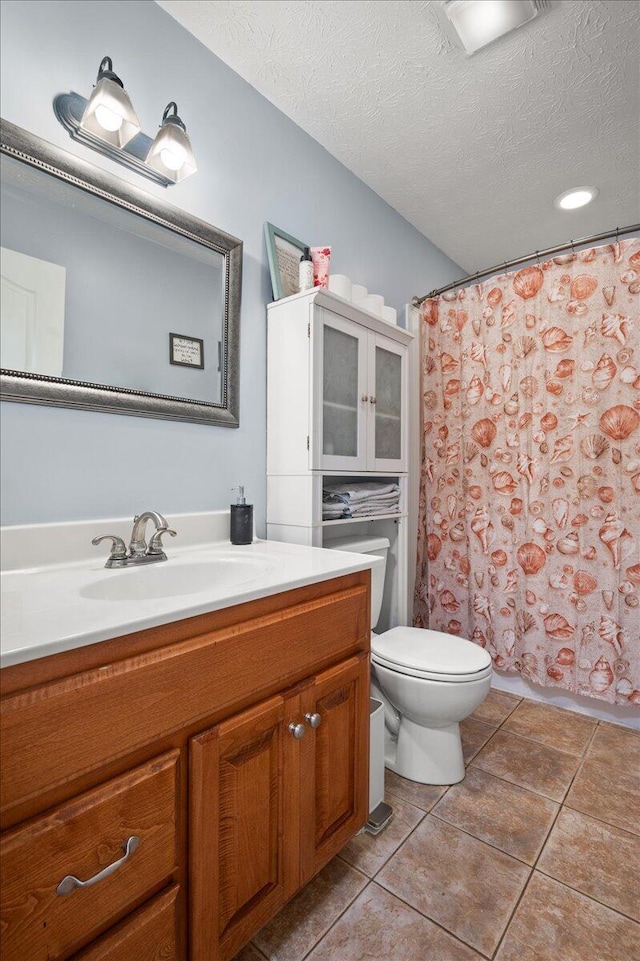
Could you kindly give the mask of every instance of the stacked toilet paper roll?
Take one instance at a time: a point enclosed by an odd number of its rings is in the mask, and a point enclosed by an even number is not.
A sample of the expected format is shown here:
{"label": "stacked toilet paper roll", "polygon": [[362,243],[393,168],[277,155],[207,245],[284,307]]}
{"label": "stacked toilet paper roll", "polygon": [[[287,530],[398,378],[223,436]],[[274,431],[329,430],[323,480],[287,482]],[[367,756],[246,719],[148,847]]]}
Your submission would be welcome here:
{"label": "stacked toilet paper roll", "polygon": [[379,317],[390,324],[397,324],[397,311],[393,307],[385,305],[384,298],[380,295],[369,293],[365,286],[352,283],[348,276],[340,274],[330,274],[328,287],[330,291],[343,298],[351,301],[358,306]]}

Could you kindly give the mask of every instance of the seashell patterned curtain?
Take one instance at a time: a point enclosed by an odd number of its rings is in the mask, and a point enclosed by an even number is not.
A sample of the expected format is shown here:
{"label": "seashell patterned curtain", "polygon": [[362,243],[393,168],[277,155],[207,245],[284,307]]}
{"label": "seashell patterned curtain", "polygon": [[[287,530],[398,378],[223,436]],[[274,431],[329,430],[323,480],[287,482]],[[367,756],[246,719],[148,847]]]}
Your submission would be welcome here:
{"label": "seashell patterned curtain", "polygon": [[424,302],[422,309],[423,435],[415,624],[466,637],[487,648],[497,669],[520,673],[534,682],[621,704],[640,703],[640,238],[560,256]]}

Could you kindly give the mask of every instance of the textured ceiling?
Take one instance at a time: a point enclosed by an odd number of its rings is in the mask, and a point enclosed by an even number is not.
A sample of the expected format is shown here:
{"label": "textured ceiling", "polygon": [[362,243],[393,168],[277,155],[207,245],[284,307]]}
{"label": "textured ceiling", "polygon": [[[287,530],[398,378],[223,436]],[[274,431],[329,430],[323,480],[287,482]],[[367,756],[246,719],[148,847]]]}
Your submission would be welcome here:
{"label": "textured ceiling", "polygon": [[[449,36],[439,3],[420,0],[157,0],[160,6],[327,149],[461,266],[471,271],[548,246],[640,220],[640,4],[635,0],[557,0],[531,24],[468,58]],[[569,187],[587,184],[599,187],[599,198],[581,211],[559,212],[552,205],[553,197]]]}

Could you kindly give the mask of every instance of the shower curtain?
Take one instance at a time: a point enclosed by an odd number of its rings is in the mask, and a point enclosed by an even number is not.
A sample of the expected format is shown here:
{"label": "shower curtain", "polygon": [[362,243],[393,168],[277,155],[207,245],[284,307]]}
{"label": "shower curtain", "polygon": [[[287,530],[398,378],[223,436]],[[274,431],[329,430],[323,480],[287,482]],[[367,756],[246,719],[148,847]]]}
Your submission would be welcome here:
{"label": "shower curtain", "polygon": [[640,238],[566,254],[424,302],[422,310],[423,428],[415,624],[469,638],[487,649],[499,670],[518,672],[535,682],[621,704],[640,702]]}

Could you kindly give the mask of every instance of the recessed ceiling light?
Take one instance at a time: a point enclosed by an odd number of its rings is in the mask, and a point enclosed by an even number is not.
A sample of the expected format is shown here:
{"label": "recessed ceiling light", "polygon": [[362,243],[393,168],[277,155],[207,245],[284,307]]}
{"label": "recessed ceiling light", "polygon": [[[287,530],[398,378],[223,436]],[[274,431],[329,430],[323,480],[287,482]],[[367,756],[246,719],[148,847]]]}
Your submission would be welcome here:
{"label": "recessed ceiling light", "polygon": [[481,48],[511,31],[525,24],[537,16],[540,7],[545,5],[531,0],[443,0],[444,11],[458,34],[467,54],[472,54]]}
{"label": "recessed ceiling light", "polygon": [[582,186],[571,189],[562,193],[555,198],[554,205],[559,208],[565,210],[573,210],[584,206],[592,201],[598,194],[598,189],[595,187]]}

